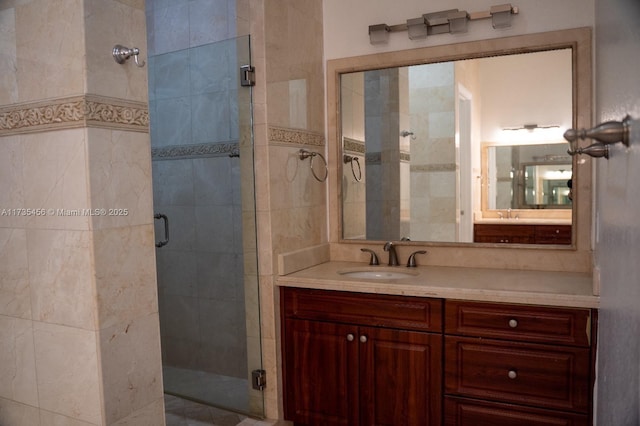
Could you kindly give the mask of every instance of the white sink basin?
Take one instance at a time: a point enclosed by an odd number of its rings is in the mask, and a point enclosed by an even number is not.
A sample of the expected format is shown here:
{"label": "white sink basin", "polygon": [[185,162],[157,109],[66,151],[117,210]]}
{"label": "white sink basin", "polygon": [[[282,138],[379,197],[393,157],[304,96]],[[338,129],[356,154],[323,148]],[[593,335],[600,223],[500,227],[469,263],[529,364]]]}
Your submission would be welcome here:
{"label": "white sink basin", "polygon": [[400,279],[418,276],[418,272],[406,270],[400,270],[388,268],[377,268],[373,267],[369,269],[352,269],[337,271],[340,275],[351,278],[355,278],[379,280],[392,279]]}

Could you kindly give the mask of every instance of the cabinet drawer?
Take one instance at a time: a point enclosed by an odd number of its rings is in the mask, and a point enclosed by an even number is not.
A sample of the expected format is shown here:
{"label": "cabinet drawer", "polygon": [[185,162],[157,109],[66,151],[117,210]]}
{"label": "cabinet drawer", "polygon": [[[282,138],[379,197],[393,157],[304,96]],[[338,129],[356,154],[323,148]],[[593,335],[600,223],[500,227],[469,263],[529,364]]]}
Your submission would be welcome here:
{"label": "cabinet drawer", "polygon": [[291,288],[285,287],[282,291],[284,311],[285,316],[289,318],[306,319],[348,323],[352,324],[412,330],[442,332],[442,300],[425,298],[332,291]]}
{"label": "cabinet drawer", "polygon": [[571,237],[572,232],[571,225],[535,225],[535,240],[537,244],[571,244]]}
{"label": "cabinet drawer", "polygon": [[479,401],[452,397],[446,397],[445,402],[445,426],[589,426],[588,415],[532,408],[508,404]]}
{"label": "cabinet drawer", "polygon": [[533,226],[529,225],[504,225],[482,224],[474,224],[474,242],[497,243],[510,243],[531,244],[535,242],[535,232]]}
{"label": "cabinet drawer", "polygon": [[586,347],[590,345],[591,319],[591,313],[589,309],[578,309],[531,306],[518,306],[495,303],[482,303],[446,300],[445,309],[445,333],[467,336],[473,336],[546,343],[551,343]]}
{"label": "cabinet drawer", "polygon": [[590,350],[586,348],[532,344],[517,342],[503,342],[494,340],[445,336],[445,343],[445,393],[509,403],[523,404],[585,413],[589,410],[590,380]]}

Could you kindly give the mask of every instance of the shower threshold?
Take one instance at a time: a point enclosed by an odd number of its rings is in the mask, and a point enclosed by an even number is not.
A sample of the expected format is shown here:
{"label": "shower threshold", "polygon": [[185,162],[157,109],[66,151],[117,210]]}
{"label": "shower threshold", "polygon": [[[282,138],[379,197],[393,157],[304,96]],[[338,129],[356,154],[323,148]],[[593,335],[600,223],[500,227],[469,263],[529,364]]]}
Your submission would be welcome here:
{"label": "shower threshold", "polygon": [[164,366],[163,371],[164,393],[196,402],[249,416],[251,415],[249,400],[249,391],[250,385],[247,379],[232,377],[195,370]]}

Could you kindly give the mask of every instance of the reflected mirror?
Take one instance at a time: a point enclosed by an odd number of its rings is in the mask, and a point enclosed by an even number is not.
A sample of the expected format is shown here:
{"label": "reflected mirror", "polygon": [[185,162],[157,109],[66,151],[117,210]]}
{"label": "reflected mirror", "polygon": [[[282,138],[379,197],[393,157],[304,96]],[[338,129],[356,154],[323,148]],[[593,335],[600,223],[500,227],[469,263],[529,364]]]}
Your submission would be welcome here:
{"label": "reflected mirror", "polygon": [[[552,144],[484,146],[482,158],[482,175],[484,180],[482,185],[483,211],[492,210],[523,209],[566,209],[571,209],[572,205],[570,191],[572,175],[572,160],[566,151],[566,144],[562,143]],[[553,216],[571,218],[570,212],[553,212]],[[538,218],[549,218],[549,212],[538,212]]]}
{"label": "reflected mirror", "polygon": [[[425,242],[474,242],[474,228],[488,224],[510,225],[517,220],[519,225],[569,225],[569,236],[573,216],[568,184],[572,176],[572,159],[566,154],[567,146],[561,134],[573,124],[573,49],[565,47],[535,52],[518,53],[339,73],[339,130],[341,146],[341,226],[343,239],[368,240],[405,240]],[[570,239],[557,244],[572,244]]]}

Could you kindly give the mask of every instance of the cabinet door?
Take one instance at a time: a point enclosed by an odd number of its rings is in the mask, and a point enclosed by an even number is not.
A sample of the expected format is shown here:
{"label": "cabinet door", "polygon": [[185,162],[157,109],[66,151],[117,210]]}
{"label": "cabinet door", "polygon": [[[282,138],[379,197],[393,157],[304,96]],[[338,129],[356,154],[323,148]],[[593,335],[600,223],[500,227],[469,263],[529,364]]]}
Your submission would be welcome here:
{"label": "cabinet door", "polygon": [[358,425],[358,356],[357,327],[316,321],[296,320],[285,320],[285,349],[283,354],[286,412],[287,419],[308,426]]}
{"label": "cabinet door", "polygon": [[361,425],[372,426],[425,426],[441,424],[442,381],[441,374],[442,352],[442,335],[429,333],[361,327],[359,331],[358,342],[360,353],[360,413]]}

